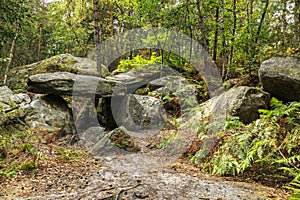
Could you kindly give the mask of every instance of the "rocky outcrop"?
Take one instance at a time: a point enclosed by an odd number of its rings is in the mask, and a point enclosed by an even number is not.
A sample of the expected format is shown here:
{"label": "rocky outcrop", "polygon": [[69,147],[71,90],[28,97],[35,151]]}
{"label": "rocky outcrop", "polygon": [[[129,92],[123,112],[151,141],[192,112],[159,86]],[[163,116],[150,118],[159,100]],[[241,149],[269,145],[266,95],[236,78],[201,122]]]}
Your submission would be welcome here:
{"label": "rocky outcrop", "polygon": [[281,100],[290,101],[300,101],[300,60],[296,58],[287,57],[285,58],[272,58],[263,62],[260,67],[259,72],[259,77],[264,90],[265,90]]}
{"label": "rocky outcrop", "polygon": [[[46,73],[33,75],[29,77],[28,82],[28,91],[36,93],[48,94],[69,95],[82,95],[95,94],[103,97],[106,96],[111,96],[114,91],[116,95],[120,95],[125,93],[125,87],[120,82],[93,76],[81,75],[77,75],[72,73],[66,72],[55,72],[53,73]],[[119,90],[114,90],[116,86]]]}
{"label": "rocky outcrop", "polygon": [[51,132],[55,131],[60,135],[75,133],[75,128],[71,112],[66,103],[61,97],[53,95],[45,95],[47,96],[38,95],[32,100],[27,93],[23,93],[17,94],[13,94],[11,90],[5,86],[0,88],[0,125],[7,126],[5,125],[16,124],[25,125],[34,131]]}
{"label": "rocky outcrop", "polygon": [[30,97],[26,94],[13,94],[13,93],[8,87],[4,86],[0,88],[0,125],[2,125],[10,123],[14,123],[20,118],[24,118],[26,114],[28,114],[30,110],[30,108],[29,104],[31,101]]}
{"label": "rocky outcrop", "polygon": [[[201,110],[196,115],[198,119],[210,117],[214,114],[218,115],[235,116],[239,117],[240,121],[246,124],[259,118],[258,109],[267,109],[270,98],[269,94],[256,88],[244,86],[239,87],[230,89],[230,90],[224,93],[219,96],[213,98],[202,104],[198,110]],[[195,118],[191,120],[196,120]]]}
{"label": "rocky outcrop", "polygon": [[57,130],[60,135],[72,134],[76,132],[71,111],[68,107],[64,99],[59,96],[53,95],[46,95],[34,100],[30,104],[30,112],[26,115],[24,120],[27,125],[32,129],[40,129],[42,128],[48,130]]}
{"label": "rocky outcrop", "polygon": [[[91,75],[98,76],[99,74],[96,68],[96,62],[90,59],[72,56],[71,54],[60,54],[44,60],[31,64],[23,66],[18,67],[11,69],[8,75],[8,84],[11,89],[25,91],[26,89],[26,84],[29,76],[37,74],[47,73],[60,72],[68,72],[76,74],[87,75]],[[111,74],[109,72],[106,66],[102,66],[102,78]]]}
{"label": "rocky outcrop", "polygon": [[127,129],[131,131],[139,131],[143,132],[145,130],[160,130],[164,127],[165,123],[165,117],[166,117],[163,106],[161,100],[153,97],[137,95],[130,94],[126,96],[114,97],[112,99],[112,111],[115,120],[119,126],[123,126]]}

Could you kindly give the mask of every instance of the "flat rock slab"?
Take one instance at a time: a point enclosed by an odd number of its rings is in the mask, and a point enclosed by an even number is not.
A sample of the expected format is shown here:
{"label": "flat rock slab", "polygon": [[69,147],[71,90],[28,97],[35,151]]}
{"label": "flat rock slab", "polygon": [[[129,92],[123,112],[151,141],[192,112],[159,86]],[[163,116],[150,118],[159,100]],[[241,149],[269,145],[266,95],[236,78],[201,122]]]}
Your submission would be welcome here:
{"label": "flat rock slab", "polygon": [[107,77],[105,78],[109,80],[118,81],[124,83],[126,86],[128,93],[132,93],[137,89],[147,84],[152,81],[157,79],[160,78],[162,72],[157,70],[150,70],[148,71],[144,70],[146,71],[134,72],[130,72],[124,73],[109,77]]}
{"label": "flat rock slab", "polygon": [[28,87],[28,91],[36,93],[46,94],[71,95],[77,95],[94,94],[98,95],[102,97],[109,97],[113,95],[123,95],[133,93],[137,89],[142,86],[147,84],[147,83],[160,77],[160,71],[152,71],[150,72],[136,72],[134,73],[130,72],[110,77],[102,78],[95,76],[82,75],[65,72],[43,73],[30,76],[27,83]]}
{"label": "flat rock slab", "polygon": [[[121,83],[119,81],[109,80],[95,76],[79,75],[67,72],[57,72],[53,73],[46,73],[33,75],[29,77],[28,84],[28,91],[36,93],[46,94],[70,95],[84,95],[95,94],[101,96],[110,96],[114,93],[118,95],[124,94],[125,90],[125,86]],[[114,91],[115,88],[117,88],[118,92]]]}

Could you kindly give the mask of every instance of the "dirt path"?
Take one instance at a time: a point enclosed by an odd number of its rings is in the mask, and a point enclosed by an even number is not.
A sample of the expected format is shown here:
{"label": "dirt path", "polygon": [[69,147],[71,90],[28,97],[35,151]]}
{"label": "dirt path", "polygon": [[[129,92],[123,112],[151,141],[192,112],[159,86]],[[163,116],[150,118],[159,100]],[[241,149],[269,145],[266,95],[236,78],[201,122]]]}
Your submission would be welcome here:
{"label": "dirt path", "polygon": [[71,199],[88,199],[110,200],[122,199],[126,200],[133,199],[161,199],[194,200],[198,199],[215,200],[243,200],[284,199],[285,193],[281,190],[276,190],[272,188],[264,187],[258,184],[228,181],[224,179],[200,173],[198,169],[184,162],[180,161],[165,166],[156,158],[146,157],[141,154],[135,154],[127,156],[119,157],[93,158],[89,156],[84,157],[72,162],[67,162],[59,159],[59,155],[56,154],[52,155],[48,155],[46,159],[41,160],[38,170],[34,173],[20,173],[17,178],[1,180],[0,199]]}

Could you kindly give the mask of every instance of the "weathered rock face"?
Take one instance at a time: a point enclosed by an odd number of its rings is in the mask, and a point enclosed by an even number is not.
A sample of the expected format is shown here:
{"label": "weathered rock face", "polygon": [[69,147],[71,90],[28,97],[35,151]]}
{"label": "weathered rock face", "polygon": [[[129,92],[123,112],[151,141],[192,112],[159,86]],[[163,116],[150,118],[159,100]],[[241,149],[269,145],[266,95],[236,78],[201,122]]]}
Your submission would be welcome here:
{"label": "weathered rock face", "polygon": [[265,90],[281,100],[290,101],[300,101],[300,60],[296,58],[288,57],[284,58],[272,58],[262,63],[259,70],[259,77],[262,85]]}
{"label": "weathered rock face", "polygon": [[268,105],[270,98],[269,94],[258,89],[251,87],[242,86],[235,88],[233,88],[219,96],[213,98],[206,102],[201,105],[201,114],[196,115],[199,119],[207,117],[215,113],[217,115],[235,116],[239,117],[240,121],[247,124],[259,118],[258,109],[266,109]]}
{"label": "weathered rock face", "polygon": [[103,127],[98,126],[94,126],[96,127],[91,127],[84,132],[83,133],[79,133],[79,138],[84,144],[87,149],[92,149],[96,143],[102,139],[105,135],[106,134]]}
{"label": "weathered rock face", "polygon": [[38,95],[33,101],[26,93],[13,94],[11,90],[5,86],[0,88],[0,125],[3,126],[11,124],[17,124],[21,121],[27,125],[31,130],[39,129],[43,129],[48,132],[56,131],[62,135],[66,134],[75,133],[75,130],[72,115],[70,110],[67,106],[65,101],[61,97],[52,95],[45,95],[47,96]]}
{"label": "weathered rock face", "polygon": [[[8,83],[10,88],[14,90],[18,90],[25,91],[26,89],[26,85],[28,77],[32,75],[44,73],[59,72],[68,72],[76,74],[89,75],[93,75],[98,76],[99,72],[98,74],[96,67],[96,62],[92,60],[85,58],[76,57],[69,54],[60,54],[62,55],[57,55],[39,62],[11,69],[8,75]],[[102,76],[104,77],[109,75],[108,67],[102,66]]]}
{"label": "weathered rock face", "polygon": [[33,100],[30,104],[30,110],[31,110],[25,118],[25,123],[33,129],[40,128],[51,129],[56,130],[54,129],[59,129],[59,134],[61,135],[72,134],[76,132],[71,112],[66,103],[61,97],[54,95],[46,95],[37,100]]}
{"label": "weathered rock face", "polygon": [[176,115],[184,114],[187,110],[196,106],[201,102],[205,101],[207,97],[205,89],[201,85],[191,84],[188,80],[181,76],[176,75],[174,76],[167,76],[151,81],[148,85],[150,92],[151,96],[157,96],[164,100],[164,105],[166,109],[176,113]]}
{"label": "weathered rock face", "polygon": [[149,82],[148,86],[151,91],[155,90],[159,88],[165,88],[162,90],[166,92],[163,92],[167,95],[174,92],[190,83],[183,77],[181,76],[166,76]]}
{"label": "weathered rock face", "polygon": [[130,71],[126,73],[116,75],[109,77],[105,77],[109,80],[121,82],[126,86],[127,92],[128,93],[130,94],[134,92],[134,91],[142,86],[146,85],[147,83],[160,77],[161,73],[159,70],[146,70],[146,69],[143,71],[136,72],[138,71],[136,71],[132,72]]}
{"label": "weathered rock face", "polygon": [[123,126],[127,129],[131,131],[156,130],[160,130],[164,127],[165,123],[165,114],[163,106],[161,100],[153,97],[137,95],[132,95],[114,97],[112,100],[112,111],[114,115],[115,120],[119,126]]}
{"label": "weathered rock face", "polygon": [[30,111],[29,106],[30,101],[31,101],[30,97],[26,94],[15,94],[15,96],[8,87],[4,86],[0,88],[0,125],[11,123],[13,123],[19,119],[20,118],[24,118],[26,114]]}
{"label": "weathered rock face", "polygon": [[53,73],[46,73],[33,75],[29,77],[28,82],[28,91],[36,93],[48,94],[69,95],[83,95],[94,94],[102,96],[111,96],[114,91],[114,87],[118,87],[118,91],[123,94],[125,91],[124,86],[119,82],[111,80],[104,79],[99,77],[83,75],[77,75],[72,73],[66,72],[57,72]]}
{"label": "weathered rock face", "polygon": [[[138,146],[134,140],[130,135],[125,127],[119,127],[108,133],[104,135],[103,136],[103,132],[98,128],[95,128],[87,130],[83,135],[86,138],[90,137],[89,136],[93,137],[97,137],[96,143],[90,150],[91,153],[96,156],[106,156],[127,154],[131,152],[136,152],[140,151],[140,147]],[[95,132],[96,134],[98,136],[95,136]],[[91,139],[87,139],[85,140],[89,140]]]}

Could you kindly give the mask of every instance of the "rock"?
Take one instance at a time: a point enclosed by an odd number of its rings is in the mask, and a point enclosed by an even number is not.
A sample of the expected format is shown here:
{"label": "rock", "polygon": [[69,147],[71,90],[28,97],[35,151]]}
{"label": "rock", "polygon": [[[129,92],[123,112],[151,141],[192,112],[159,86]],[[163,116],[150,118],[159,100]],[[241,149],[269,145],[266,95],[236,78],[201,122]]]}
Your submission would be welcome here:
{"label": "rock", "polygon": [[79,139],[83,142],[87,149],[92,149],[93,146],[105,136],[104,128],[99,126],[97,127],[91,127],[83,133],[79,134]]}
{"label": "rock", "polygon": [[159,79],[152,81],[148,84],[148,88],[152,92],[148,93],[152,96],[159,97],[164,101],[164,105],[166,109],[177,116],[179,116],[187,111],[192,108],[198,106],[199,102],[203,102],[203,101],[207,100],[208,96],[203,86],[189,83],[184,77],[176,75],[177,76],[166,76]]}
{"label": "rock", "polygon": [[171,92],[174,92],[181,88],[185,86],[190,83],[183,77],[181,76],[166,76],[149,82],[148,86],[150,90],[151,91],[155,90],[159,88],[165,88],[165,90],[167,90]]}
{"label": "rock", "polygon": [[141,132],[144,130],[160,130],[164,127],[165,123],[165,111],[162,104],[162,101],[156,98],[147,96],[135,95],[131,94],[124,97],[120,96],[121,97],[112,97],[112,110],[116,122],[119,126],[123,126],[127,129],[131,131]]}
{"label": "rock", "polygon": [[[72,56],[71,54],[60,54],[44,60],[31,64],[14,68],[9,71],[8,76],[8,84],[11,89],[25,91],[26,87],[27,80],[29,76],[37,74],[55,72],[68,72],[72,73],[77,74],[93,75],[98,76],[99,72],[98,74],[96,67],[96,62],[90,59]],[[102,66],[102,77],[110,75],[106,66]]]}
{"label": "rock", "polygon": [[136,152],[140,151],[140,149],[125,127],[119,127],[110,132],[103,137],[94,145],[90,151],[94,156],[108,156],[122,154],[127,154],[130,152]]}
{"label": "rock", "polygon": [[32,101],[30,104],[30,112],[26,116],[24,120],[27,125],[32,129],[38,129],[41,127],[49,127],[47,128],[53,127],[53,129],[59,129],[59,137],[68,134],[72,134],[76,132],[71,111],[64,100],[60,97],[55,95],[46,95],[37,100]]}
{"label": "rock", "polygon": [[284,58],[280,58],[272,58],[263,62],[260,67],[259,71],[259,75],[260,81],[264,89],[265,90],[281,100],[290,101],[300,101],[300,60],[296,58],[288,57]]}
{"label": "rock", "polygon": [[25,126],[42,137],[42,141],[46,139],[41,135],[47,133],[47,138],[50,134],[57,136],[73,133],[75,133],[75,128],[71,112],[66,103],[61,97],[53,95],[45,95],[47,96],[36,95],[33,101],[29,98],[28,94],[23,93],[17,94],[13,94],[11,90],[5,86],[0,88],[1,95],[0,98],[0,126],[8,126],[13,125],[20,128],[20,130],[24,130]]}
{"label": "rock", "polygon": [[101,126],[103,126],[109,129],[109,130],[113,130],[113,129],[117,128],[117,125],[114,119],[113,112],[112,114],[111,102],[111,98],[99,98],[98,101],[98,105],[97,103],[96,109],[97,119]]}
{"label": "rock", "polygon": [[7,95],[13,95],[13,93],[7,86],[3,86],[1,87],[0,88],[0,96]]}
{"label": "rock", "polygon": [[[230,90],[203,103],[199,107],[195,108],[189,113],[188,113],[181,118],[181,125],[179,130],[179,134],[183,134],[187,133],[194,134],[190,138],[194,137],[194,141],[188,149],[187,153],[196,152],[199,160],[204,159],[213,149],[217,143],[218,139],[215,133],[223,129],[227,118],[230,116],[234,116],[239,117],[240,121],[246,124],[259,118],[258,109],[263,109],[267,108],[270,98],[270,94],[253,87],[239,86]],[[205,136],[200,138],[196,138],[200,132],[205,134]]]}
{"label": "rock", "polygon": [[199,118],[206,118],[212,115],[213,113],[222,114],[239,117],[240,121],[246,124],[259,118],[258,109],[267,109],[270,98],[270,94],[269,94],[258,89],[253,87],[239,86],[240,87],[233,88],[219,96],[215,97],[204,103],[200,106],[201,114],[195,114]]}
{"label": "rock", "polygon": [[66,72],[56,72],[52,73],[46,73],[33,75],[29,77],[28,82],[28,91],[36,93],[48,94],[69,95],[79,95],[96,94],[102,96],[111,96],[114,91],[115,87],[118,86],[118,91],[121,93],[116,92],[116,94],[122,94],[126,91],[124,86],[119,82],[105,79],[98,77],[83,75],[77,75],[72,73]]}
{"label": "rock", "polygon": [[156,79],[160,77],[161,73],[160,71],[156,70],[148,70],[143,71],[136,71],[124,73],[109,77],[107,77],[105,78],[109,80],[121,82],[125,84],[127,91],[127,93],[131,94],[137,89],[147,84],[151,81]]}
{"label": "rock", "polygon": [[13,93],[8,87],[4,86],[0,88],[0,95],[1,93],[0,100],[0,125],[8,124],[10,123],[14,123],[20,119],[24,118],[27,113],[28,113],[29,109],[28,103],[30,103],[30,97],[26,94],[13,94]]}

